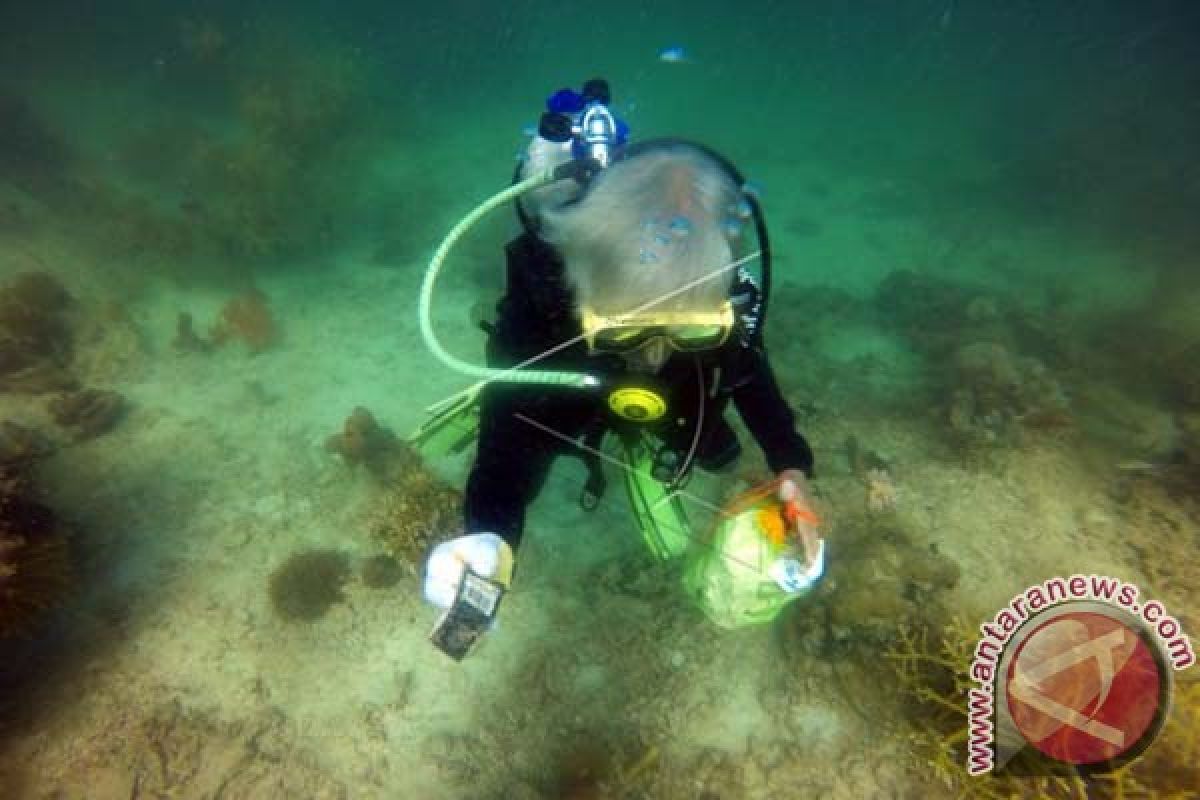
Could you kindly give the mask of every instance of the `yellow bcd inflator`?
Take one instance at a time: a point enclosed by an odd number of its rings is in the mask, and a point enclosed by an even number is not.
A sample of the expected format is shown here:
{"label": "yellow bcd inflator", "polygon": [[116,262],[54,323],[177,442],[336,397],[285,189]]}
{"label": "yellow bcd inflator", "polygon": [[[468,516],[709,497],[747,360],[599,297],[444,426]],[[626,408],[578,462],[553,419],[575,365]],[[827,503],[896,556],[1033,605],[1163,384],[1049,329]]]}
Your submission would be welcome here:
{"label": "yellow bcd inflator", "polygon": [[607,404],[610,410],[622,419],[634,422],[654,422],[664,416],[667,410],[667,402],[665,396],[654,387],[647,385],[625,385],[613,389],[608,395]]}

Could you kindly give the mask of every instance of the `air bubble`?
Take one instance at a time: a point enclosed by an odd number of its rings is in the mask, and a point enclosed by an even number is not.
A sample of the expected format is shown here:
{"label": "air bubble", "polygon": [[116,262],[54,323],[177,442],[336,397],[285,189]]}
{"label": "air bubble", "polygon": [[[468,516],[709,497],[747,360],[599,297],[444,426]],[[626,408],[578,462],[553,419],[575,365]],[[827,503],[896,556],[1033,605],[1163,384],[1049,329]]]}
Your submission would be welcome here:
{"label": "air bubble", "polygon": [[692,231],[692,224],[688,218],[679,214],[671,219],[669,226],[671,232],[678,236],[687,236]]}

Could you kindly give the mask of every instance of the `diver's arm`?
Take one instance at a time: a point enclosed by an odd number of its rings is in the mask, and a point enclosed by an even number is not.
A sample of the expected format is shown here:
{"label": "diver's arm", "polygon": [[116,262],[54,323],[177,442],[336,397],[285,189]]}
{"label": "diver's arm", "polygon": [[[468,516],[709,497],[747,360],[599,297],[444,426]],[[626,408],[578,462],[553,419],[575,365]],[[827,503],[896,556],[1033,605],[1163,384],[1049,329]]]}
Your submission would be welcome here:
{"label": "diver's arm", "polygon": [[[560,441],[535,427],[533,421],[565,437],[575,437],[595,414],[594,404],[536,386],[518,386],[495,380],[481,394],[480,426],[476,459],[467,482],[464,509],[466,531],[498,533],[515,551],[522,535],[526,509],[540,492]],[[487,342],[486,364],[495,368],[507,368],[555,347],[577,332],[577,322],[571,323],[571,296],[564,282],[561,263],[552,248],[526,232],[506,246],[507,287],[493,331]],[[555,370],[557,359],[544,359],[539,366]]]}
{"label": "diver's arm", "polygon": [[519,545],[524,527],[526,509],[540,491],[553,457],[553,452],[545,438],[519,417],[533,413],[529,403],[521,401],[530,391],[493,385],[485,389],[481,411],[479,440],[475,459],[465,487],[464,510],[465,529],[469,532],[491,532],[500,536],[515,550]]}
{"label": "diver's arm", "polygon": [[510,462],[506,465],[489,460],[477,460],[470,473],[467,484],[464,501],[464,525],[467,532],[490,532],[499,535],[515,551],[519,545],[524,527],[525,511],[536,489],[531,486],[531,475],[527,465]]}
{"label": "diver's arm", "polygon": [[465,534],[435,546],[427,559],[424,578],[424,595],[428,603],[447,610],[456,601],[467,566],[477,575],[500,583],[506,588],[511,584],[516,552],[524,526],[525,510],[537,492],[553,454],[523,446],[518,420],[512,414],[512,398],[500,387],[489,387],[484,391],[477,456],[467,483],[464,502]]}
{"label": "diver's arm", "polygon": [[485,389],[478,453],[467,483],[464,502],[464,534],[439,544],[432,550],[426,562],[423,584],[425,600],[437,607],[447,609],[454,603],[467,566],[479,576],[498,581],[508,588],[511,581],[516,550],[523,530],[525,509],[537,489],[528,478],[537,464],[523,461],[512,450],[514,430],[503,423],[510,415],[498,419],[494,397],[489,403]]}
{"label": "diver's arm", "polygon": [[746,347],[740,352],[744,362],[744,376],[733,389],[733,400],[746,425],[763,451],[770,469],[777,474],[789,469],[799,470],[808,478],[812,478],[814,461],[812,451],[806,439],[795,430],[795,417],[780,389],[763,350],[756,347]]}
{"label": "diver's arm", "polygon": [[[521,420],[522,415],[542,418],[537,389],[521,388],[498,381],[486,386],[481,395],[480,424],[476,457],[465,488],[464,515],[467,532],[492,532],[502,537],[514,550],[518,547],[523,530],[526,509],[540,489],[553,456],[551,449],[529,424]],[[543,351],[555,343],[546,327],[549,315],[542,308],[558,300],[548,277],[554,270],[553,251],[530,233],[524,233],[506,245],[506,291],[497,309],[498,315],[486,347],[486,364],[496,368],[509,367]]]}
{"label": "diver's arm", "polygon": [[767,358],[763,336],[762,305],[760,301],[760,288],[747,269],[739,268],[730,296],[738,320],[737,339],[726,346],[733,357],[730,375],[734,376],[732,396],[740,414],[764,453],[770,469],[777,474],[796,469],[811,479],[813,470],[813,454],[806,440],[795,430],[793,413],[779,388]]}

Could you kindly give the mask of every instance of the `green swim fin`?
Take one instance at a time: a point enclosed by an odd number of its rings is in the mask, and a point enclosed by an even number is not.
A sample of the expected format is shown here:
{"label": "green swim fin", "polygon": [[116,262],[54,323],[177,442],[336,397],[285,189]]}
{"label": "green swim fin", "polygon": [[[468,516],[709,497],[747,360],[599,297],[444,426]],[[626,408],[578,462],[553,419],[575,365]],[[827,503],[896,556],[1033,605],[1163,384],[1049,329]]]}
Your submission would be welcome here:
{"label": "green swim fin", "polygon": [[659,560],[667,560],[683,554],[691,543],[691,528],[680,497],[652,475],[653,452],[644,436],[623,437],[628,469],[624,470],[624,481],[631,505],[646,544]]}
{"label": "green swim fin", "polygon": [[430,457],[439,457],[460,452],[477,438],[480,422],[480,398],[482,384],[470,388],[442,404],[429,419],[425,420],[409,438],[409,442],[423,455]]}

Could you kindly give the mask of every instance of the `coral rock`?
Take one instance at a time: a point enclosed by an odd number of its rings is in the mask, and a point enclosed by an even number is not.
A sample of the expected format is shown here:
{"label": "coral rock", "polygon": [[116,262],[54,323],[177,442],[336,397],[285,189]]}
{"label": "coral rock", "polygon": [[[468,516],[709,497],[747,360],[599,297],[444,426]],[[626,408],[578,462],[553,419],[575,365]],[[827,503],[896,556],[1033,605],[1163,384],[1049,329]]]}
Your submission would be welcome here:
{"label": "coral rock", "polygon": [[897,330],[910,339],[919,348],[936,354],[945,351],[958,337],[965,322],[972,296],[965,288],[926,273],[908,270],[898,270],[887,275],[878,288],[874,300],[879,317],[884,324]]}
{"label": "coral rock", "polygon": [[176,332],[171,344],[173,349],[182,353],[205,353],[210,352],[214,343],[201,337],[196,333],[192,315],[187,312],[180,312],[177,317]]}
{"label": "coral rock", "polygon": [[843,444],[844,453],[848,464],[852,472],[861,479],[865,480],[871,470],[888,470],[888,461],[878,453],[863,444],[855,435],[851,434],[846,437]]}
{"label": "coral rock", "polygon": [[947,591],[958,583],[959,566],[932,545],[921,546],[911,539],[908,528],[914,523],[900,512],[883,516],[860,516],[857,521],[847,518],[838,527],[839,559],[829,562],[827,580],[820,587],[817,598],[828,614],[828,633],[834,642],[883,643],[891,641],[908,621],[917,617],[936,618],[943,614]]}
{"label": "coral rock", "polygon": [[387,555],[376,555],[365,560],[361,568],[361,575],[364,585],[370,588],[389,588],[399,582],[403,576],[404,572],[400,564],[394,557]]}
{"label": "coral rock", "polygon": [[250,352],[258,353],[273,345],[278,339],[278,330],[277,325],[268,307],[266,295],[256,288],[251,289],[227,302],[223,308],[219,319],[210,334],[214,344],[222,344],[232,339],[237,339],[243,342]]}
{"label": "coral rock", "polygon": [[877,513],[893,510],[897,503],[898,491],[889,473],[883,469],[870,469],[865,476],[867,492],[866,503],[869,511]]}
{"label": "coral rock", "polygon": [[1065,393],[1046,367],[1036,359],[1017,356],[1001,345],[988,342],[979,342],[959,347],[952,360],[949,391],[950,403],[946,411],[951,430],[962,443],[970,445],[1011,444],[1020,440],[1023,434],[1033,430],[1047,432],[1069,428],[1073,421]]}

